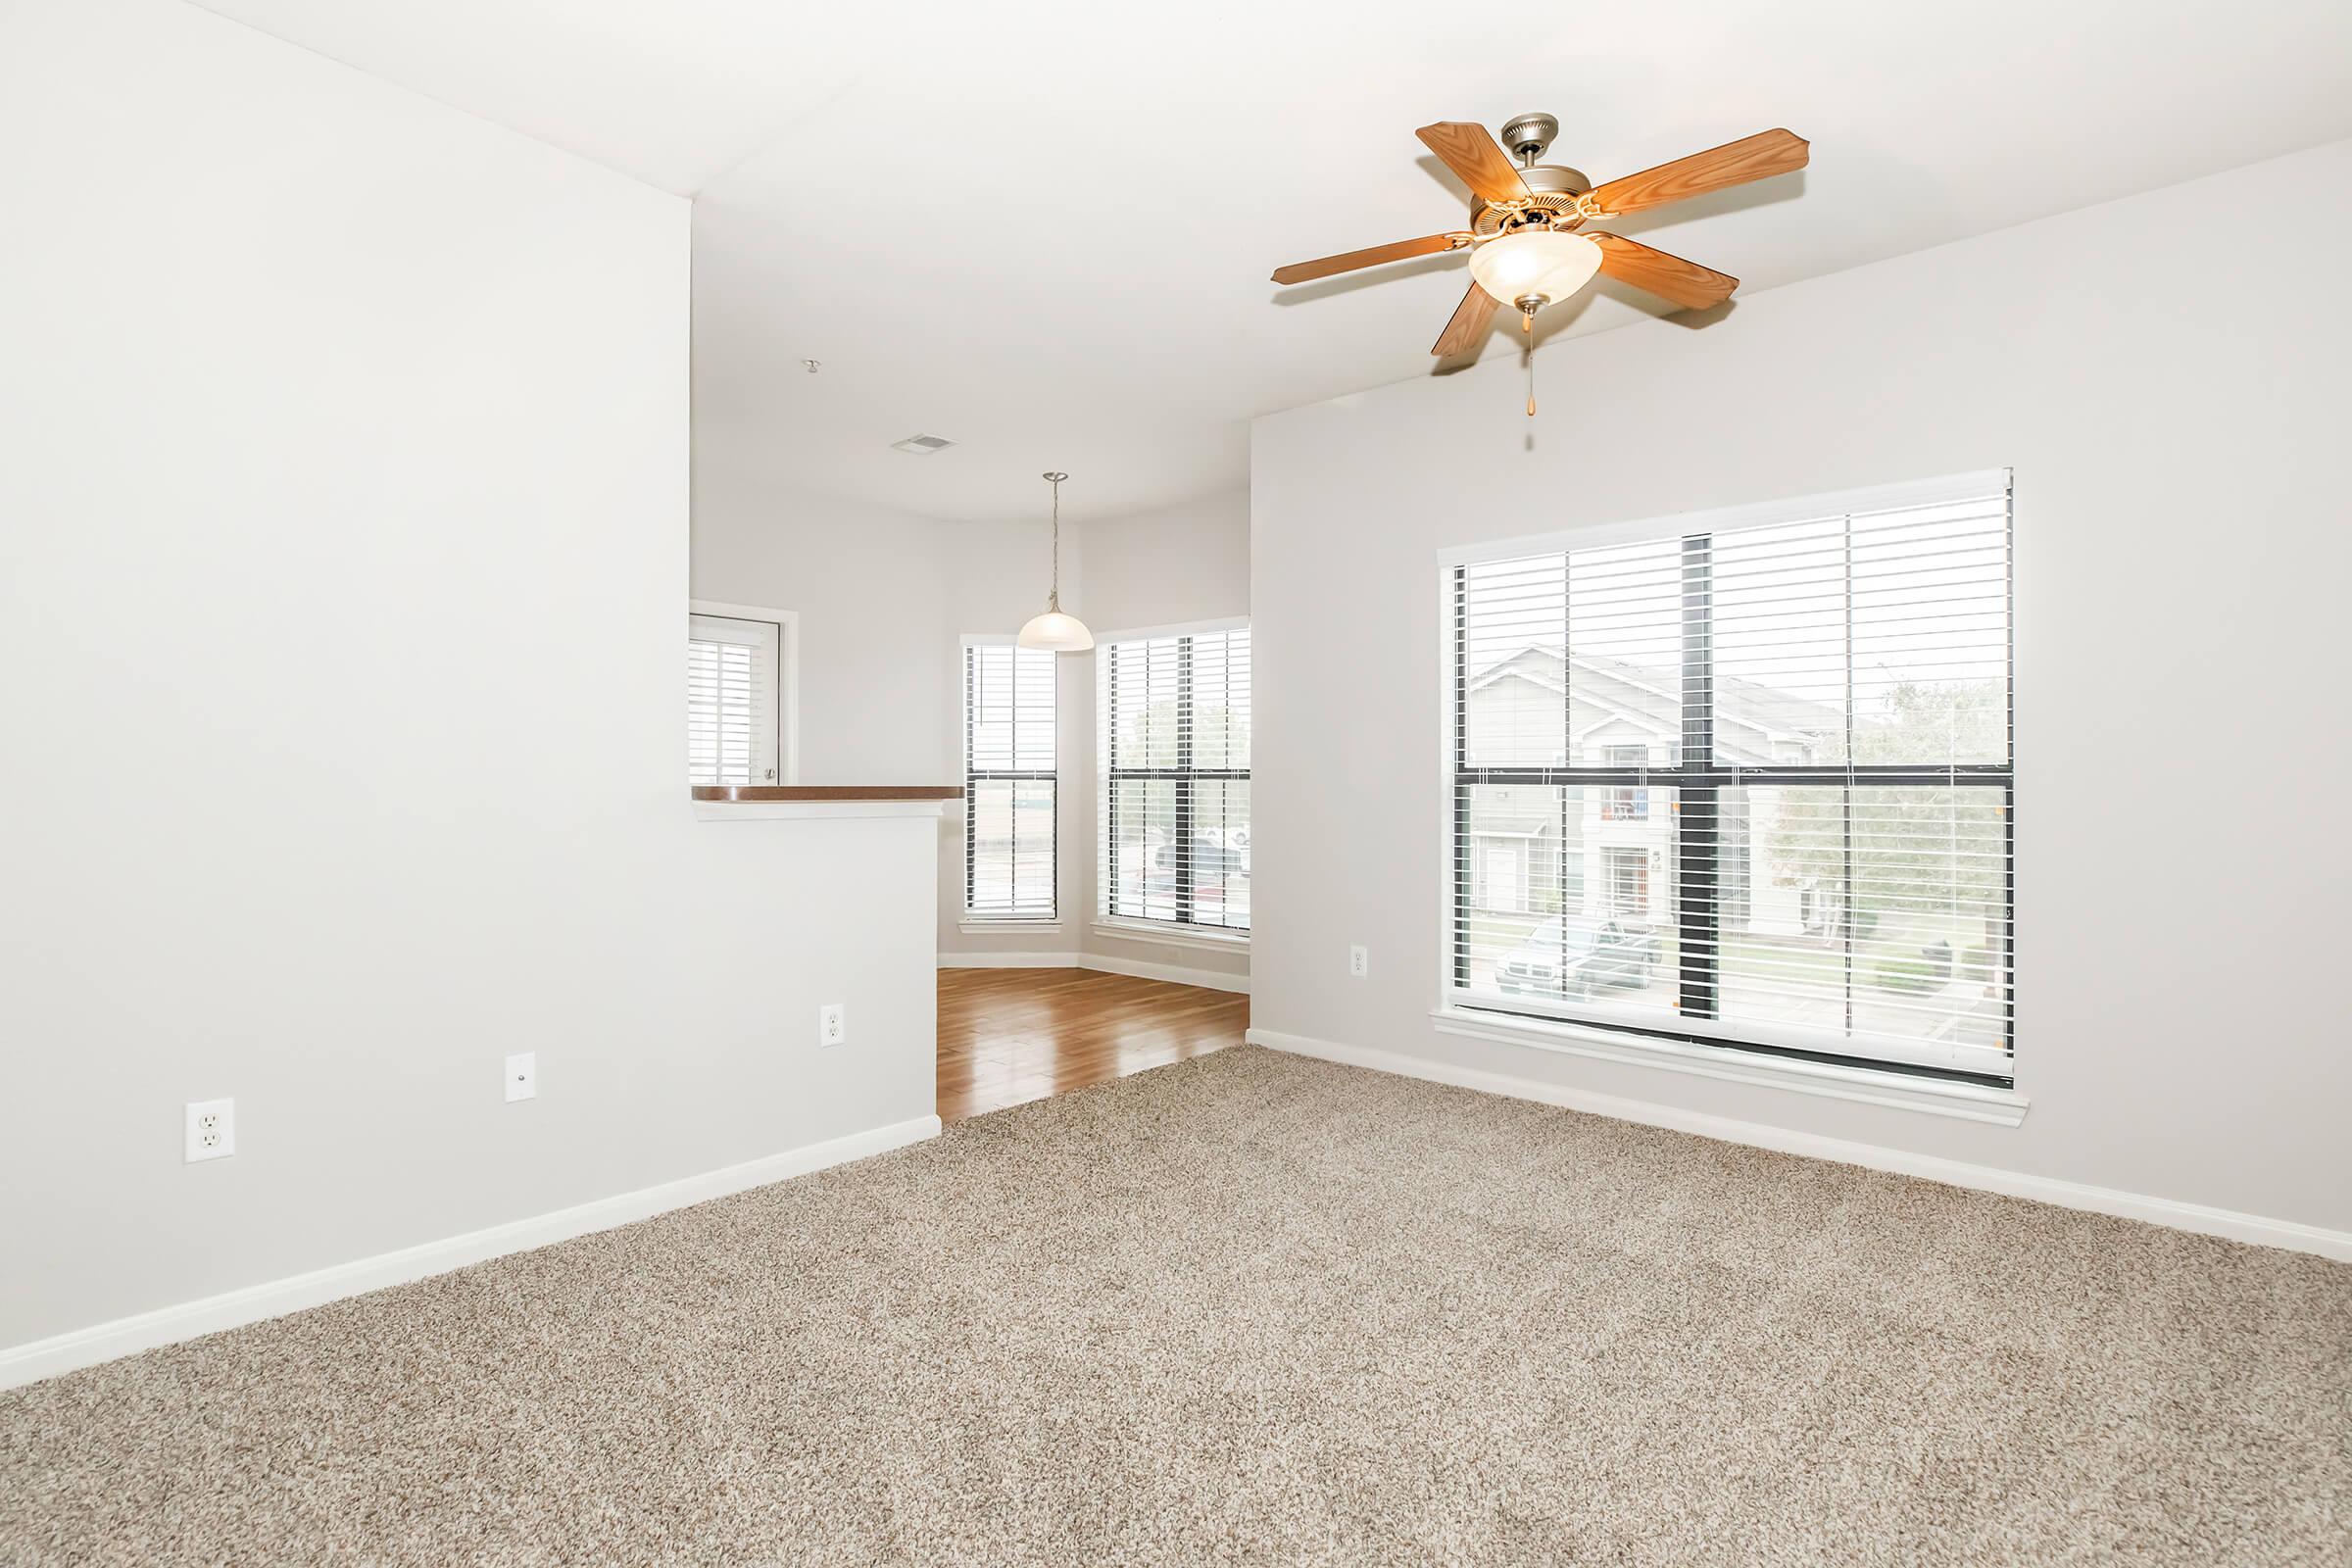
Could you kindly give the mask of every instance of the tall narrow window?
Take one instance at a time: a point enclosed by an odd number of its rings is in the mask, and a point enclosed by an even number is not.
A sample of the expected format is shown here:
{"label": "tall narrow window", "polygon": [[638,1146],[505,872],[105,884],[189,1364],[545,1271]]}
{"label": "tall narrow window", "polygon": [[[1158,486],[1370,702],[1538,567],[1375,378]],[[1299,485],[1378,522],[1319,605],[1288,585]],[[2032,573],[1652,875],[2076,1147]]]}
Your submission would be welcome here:
{"label": "tall narrow window", "polygon": [[1057,791],[1055,745],[1055,655],[1050,651],[1018,648],[1008,639],[967,639],[964,651],[965,743],[965,910],[975,919],[1052,920],[1056,914],[1055,880]]}
{"label": "tall narrow window", "polygon": [[780,622],[699,613],[688,615],[687,712],[689,782],[698,785],[764,785],[779,782],[779,709]]}
{"label": "tall narrow window", "polygon": [[1102,913],[1108,919],[1157,922],[1244,935],[1250,924],[1250,643],[1248,625],[1220,624],[1106,640],[1098,646],[1102,796],[1099,859]]}
{"label": "tall narrow window", "polygon": [[1604,544],[1451,565],[1452,1004],[1551,1016],[1659,1037],[2008,1083],[2014,1058],[2010,500],[2005,470],[1614,531]]}

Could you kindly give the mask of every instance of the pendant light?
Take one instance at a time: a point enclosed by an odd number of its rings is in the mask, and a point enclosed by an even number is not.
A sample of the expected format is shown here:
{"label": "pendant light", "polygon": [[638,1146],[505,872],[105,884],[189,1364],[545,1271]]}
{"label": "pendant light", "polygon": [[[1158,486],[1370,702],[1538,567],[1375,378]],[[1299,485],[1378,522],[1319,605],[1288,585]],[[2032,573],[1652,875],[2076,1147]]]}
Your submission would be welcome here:
{"label": "pendant light", "polygon": [[1016,640],[1019,647],[1060,652],[1081,652],[1094,648],[1093,634],[1078,618],[1062,612],[1058,602],[1058,485],[1069,476],[1062,471],[1047,471],[1043,475],[1053,486],[1053,575],[1047,610],[1022,626]]}

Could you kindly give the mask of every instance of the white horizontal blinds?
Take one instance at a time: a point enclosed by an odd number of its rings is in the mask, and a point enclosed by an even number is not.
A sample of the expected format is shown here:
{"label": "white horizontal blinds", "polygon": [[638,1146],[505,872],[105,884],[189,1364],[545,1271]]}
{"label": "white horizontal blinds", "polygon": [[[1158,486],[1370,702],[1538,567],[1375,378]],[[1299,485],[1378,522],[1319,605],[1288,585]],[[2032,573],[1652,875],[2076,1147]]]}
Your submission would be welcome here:
{"label": "white horizontal blinds", "polygon": [[1098,856],[1102,909],[1107,916],[1247,932],[1250,919],[1250,639],[1248,627],[1229,627],[1107,641],[1098,648],[1101,758],[1103,784]]}
{"label": "white horizontal blinds", "polygon": [[1851,763],[1841,781],[1724,789],[1718,813],[1728,845],[1719,1014],[1724,1020],[1802,1028],[1835,1017],[1849,1038],[1885,1056],[2004,1071],[2010,1031],[2009,513],[2006,488],[1987,485],[1948,499],[1728,533],[1713,541],[1717,756],[1735,764]]}
{"label": "white horizontal blinds", "polygon": [[2006,1078],[2012,1054],[2012,781],[2010,750],[2010,514],[2005,474],[1910,487],[1884,505],[1684,524],[1661,537],[1456,567],[1454,989],[1467,1000],[1694,1038]]}
{"label": "white horizontal blinds", "polygon": [[688,757],[691,785],[771,784],[777,781],[778,627],[772,622],[699,614],[689,616],[687,662]]}
{"label": "white horizontal blinds", "polygon": [[[1679,539],[1475,564],[1464,570],[1458,591],[1461,741],[1469,763],[1490,770],[1494,783],[1463,782],[1457,791],[1456,981],[1475,993],[1545,1003],[1581,987],[1559,977],[1596,972],[1604,957],[1616,984],[1605,994],[1662,1025],[1676,1018],[1667,935],[1674,884],[1672,790],[1636,782],[1647,770],[1674,766],[1682,743],[1683,579]],[[1623,783],[1577,782],[1569,768],[1623,769]]]}
{"label": "white horizontal blinds", "polygon": [[1021,648],[1007,642],[967,644],[965,654],[966,911],[981,918],[1052,919],[1055,912],[1055,830],[1057,783],[1055,746],[1055,657],[1051,651]]}

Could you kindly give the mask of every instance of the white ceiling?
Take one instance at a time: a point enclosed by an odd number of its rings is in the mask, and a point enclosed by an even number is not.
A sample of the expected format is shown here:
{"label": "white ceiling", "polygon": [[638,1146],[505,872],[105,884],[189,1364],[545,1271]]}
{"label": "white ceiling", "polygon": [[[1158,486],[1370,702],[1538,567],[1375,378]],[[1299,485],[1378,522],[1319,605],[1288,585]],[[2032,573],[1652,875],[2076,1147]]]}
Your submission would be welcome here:
{"label": "white ceiling", "polygon": [[[1768,288],[2352,135],[2352,7],[2335,0],[1980,0],[1973,5],[1896,6],[1878,0],[1542,5],[1517,31],[1509,13],[1421,0],[1137,6],[922,0],[868,6],[767,0],[209,0],[210,9],[679,193],[696,194],[696,419],[704,441],[746,435],[799,484],[954,519],[1027,517],[1043,510],[1042,468],[1066,467],[1065,510],[1077,518],[1154,507],[1245,483],[1250,416],[1435,371],[1426,352],[1467,283],[1460,256],[1433,258],[1282,291],[1265,280],[1273,266],[1457,225],[1461,191],[1411,135],[1418,124],[1549,110],[1565,127],[1551,157],[1601,180],[1777,124],[1812,139],[1808,172],[1609,225]],[[1642,319],[1641,297],[1608,284],[1545,315],[1544,335],[1580,334]],[[2242,243],[2226,214],[2182,209],[2184,243]],[[1573,418],[1572,354],[1545,354],[1552,418]],[[886,447],[920,430],[960,444],[920,459]],[[1738,302],[1694,329],[1736,334]],[[1487,354],[1514,352],[1499,328]]]}

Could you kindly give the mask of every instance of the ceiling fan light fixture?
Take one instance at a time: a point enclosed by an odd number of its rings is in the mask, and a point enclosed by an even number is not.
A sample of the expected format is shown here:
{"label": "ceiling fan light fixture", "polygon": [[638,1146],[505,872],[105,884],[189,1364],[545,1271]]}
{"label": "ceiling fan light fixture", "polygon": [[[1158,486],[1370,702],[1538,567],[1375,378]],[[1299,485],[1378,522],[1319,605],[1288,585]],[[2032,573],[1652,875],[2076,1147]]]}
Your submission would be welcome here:
{"label": "ceiling fan light fixture", "polygon": [[1604,255],[1596,243],[1584,235],[1550,230],[1530,230],[1501,236],[1478,246],[1470,257],[1470,270],[1479,287],[1500,304],[1515,307],[1531,296],[1546,304],[1564,300],[1586,286],[1598,271]]}
{"label": "ceiling fan light fixture", "polygon": [[1809,143],[1783,126],[1597,185],[1566,166],[1540,164],[1559,126],[1553,115],[1520,115],[1503,126],[1511,154],[1482,124],[1444,121],[1418,128],[1418,139],[1465,185],[1473,198],[1469,226],[1278,267],[1270,279],[1278,285],[1298,284],[1414,258],[1468,249],[1473,278],[1430,350],[1437,359],[1476,354],[1486,343],[1496,309],[1506,305],[1522,313],[1522,329],[1532,341],[1534,312],[1586,286],[1597,270],[1682,310],[1708,310],[1722,305],[1738,287],[1739,279],[1613,232],[1573,233],[1576,223],[1624,215],[1796,172],[1809,164]]}

